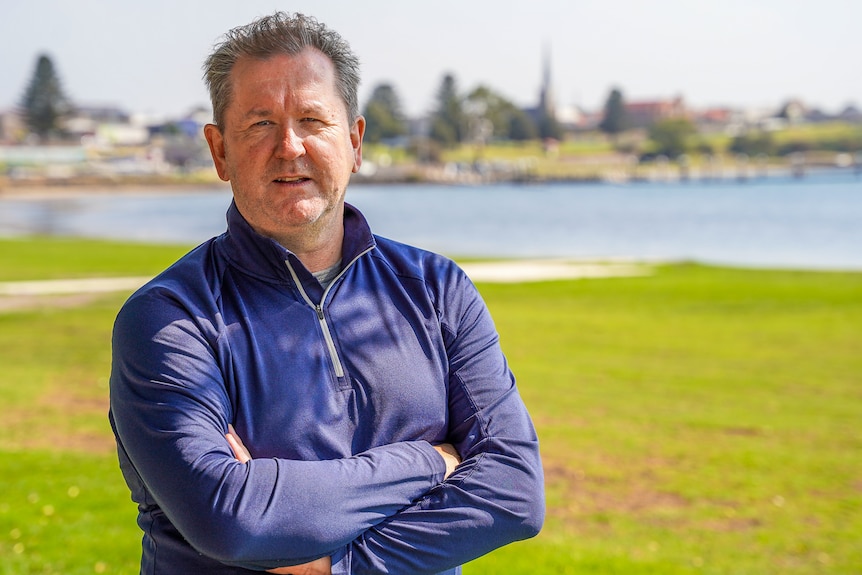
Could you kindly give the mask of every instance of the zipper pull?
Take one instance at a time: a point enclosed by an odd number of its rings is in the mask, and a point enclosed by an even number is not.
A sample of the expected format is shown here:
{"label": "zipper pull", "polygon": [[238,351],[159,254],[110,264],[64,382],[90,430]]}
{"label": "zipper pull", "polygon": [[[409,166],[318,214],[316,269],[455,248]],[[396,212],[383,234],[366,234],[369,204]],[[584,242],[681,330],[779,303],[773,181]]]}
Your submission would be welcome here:
{"label": "zipper pull", "polygon": [[323,309],[321,305],[318,305],[314,307],[320,320],[322,321],[325,319]]}

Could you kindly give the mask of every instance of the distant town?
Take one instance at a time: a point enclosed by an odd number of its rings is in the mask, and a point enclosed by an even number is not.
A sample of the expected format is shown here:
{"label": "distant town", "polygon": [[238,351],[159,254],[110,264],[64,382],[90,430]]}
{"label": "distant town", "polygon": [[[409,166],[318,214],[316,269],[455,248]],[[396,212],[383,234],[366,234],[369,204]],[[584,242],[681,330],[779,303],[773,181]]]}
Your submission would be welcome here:
{"label": "distant town", "polygon": [[[769,109],[697,108],[688,106],[682,94],[649,101],[627,100],[623,88],[610,88],[604,108],[591,111],[556,103],[549,63],[545,60],[542,85],[538,86],[535,105],[523,109],[485,85],[462,93],[454,76],[444,75],[436,96],[434,109],[422,118],[407,118],[402,112],[395,84],[377,84],[362,111],[368,121],[363,169],[356,177],[357,182],[483,182],[505,180],[612,180],[755,177],[781,171],[802,177],[807,169],[826,167],[862,171],[862,112],[853,104],[831,115],[791,98]],[[212,119],[211,109],[197,106],[178,118],[154,122],[119,106],[93,106],[69,101],[63,94],[51,58],[42,54],[20,105],[0,113],[0,189],[35,185],[208,184],[217,181],[201,128]]]}

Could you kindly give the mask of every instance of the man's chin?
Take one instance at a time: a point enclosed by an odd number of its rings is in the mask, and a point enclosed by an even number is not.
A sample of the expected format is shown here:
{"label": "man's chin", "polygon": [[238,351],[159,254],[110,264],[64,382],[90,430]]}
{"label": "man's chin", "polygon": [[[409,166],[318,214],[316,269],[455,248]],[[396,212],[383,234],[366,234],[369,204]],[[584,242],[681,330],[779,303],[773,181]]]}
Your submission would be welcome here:
{"label": "man's chin", "polygon": [[313,224],[319,221],[328,210],[328,206],[322,200],[316,199],[302,199],[291,202],[281,207],[279,219],[286,225],[296,226],[309,225]]}

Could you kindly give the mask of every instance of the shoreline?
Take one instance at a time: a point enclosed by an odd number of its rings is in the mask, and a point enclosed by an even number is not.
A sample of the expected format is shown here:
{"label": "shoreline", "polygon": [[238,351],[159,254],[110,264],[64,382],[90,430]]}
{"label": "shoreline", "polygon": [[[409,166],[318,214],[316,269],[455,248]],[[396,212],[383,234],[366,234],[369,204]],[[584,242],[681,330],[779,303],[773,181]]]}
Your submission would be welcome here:
{"label": "shoreline", "polygon": [[211,193],[221,191],[230,192],[229,184],[219,181],[213,182],[162,182],[154,183],[140,182],[94,183],[48,184],[43,183],[6,186],[0,186],[0,199],[29,200],[38,200],[87,196],[112,195],[170,195],[178,192],[187,193]]}
{"label": "shoreline", "polygon": [[[824,163],[809,163],[804,171],[794,171],[791,166],[739,170],[735,169],[689,173],[677,170],[660,169],[656,166],[633,170],[599,170],[579,173],[483,172],[474,170],[447,172],[447,165],[421,166],[402,166],[351,175],[349,187],[378,186],[401,186],[408,187],[416,185],[446,186],[492,186],[500,184],[522,185],[567,184],[571,185],[598,184],[618,185],[661,184],[669,185],[733,183],[742,184],[791,179],[801,181],[824,174],[848,174],[862,182],[862,164],[856,163],[844,166]],[[127,195],[184,192],[210,192],[221,189],[230,190],[230,184],[219,179],[214,170],[202,169],[193,173],[179,174],[146,174],[115,176],[72,175],[61,177],[42,176],[19,179],[0,174],[0,198],[26,199],[33,198],[73,197],[77,195],[123,194]]]}
{"label": "shoreline", "polygon": [[[37,200],[72,197],[107,195],[168,195],[178,193],[197,193],[230,192],[230,184],[214,177],[210,179],[180,180],[161,178],[134,178],[114,180],[84,178],[51,181],[47,180],[12,181],[0,177],[0,199]],[[349,187],[360,188],[367,186],[397,186],[410,187],[415,185],[444,186],[493,186],[499,184],[527,185],[564,184],[580,185],[587,184],[628,185],[652,184],[679,185],[706,183],[714,184],[731,183],[742,185],[786,179],[794,175],[782,173],[768,175],[752,176],[741,178],[735,176],[721,177],[661,178],[641,177],[621,179],[593,177],[545,177],[480,180],[464,179],[443,180],[432,178],[425,179],[354,176],[349,183]],[[862,182],[862,170],[832,168],[816,171],[812,170],[806,175],[792,178],[801,181],[819,173],[849,173]]]}

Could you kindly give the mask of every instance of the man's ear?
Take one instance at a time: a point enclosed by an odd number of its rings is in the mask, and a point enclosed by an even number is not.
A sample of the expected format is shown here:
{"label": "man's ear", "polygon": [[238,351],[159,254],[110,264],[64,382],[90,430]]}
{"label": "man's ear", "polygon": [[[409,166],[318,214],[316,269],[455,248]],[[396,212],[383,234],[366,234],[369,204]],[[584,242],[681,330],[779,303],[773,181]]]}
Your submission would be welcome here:
{"label": "man's ear", "polygon": [[359,115],[355,121],[350,133],[351,142],[354,152],[354,160],[353,173],[357,173],[361,167],[362,161],[362,146],[366,125],[365,117]]}
{"label": "man's ear", "polygon": [[227,165],[225,153],[225,145],[223,135],[219,127],[213,124],[208,124],[204,126],[204,134],[210,149],[211,155],[213,159],[219,178],[224,181],[229,181],[229,175],[227,169]]}

